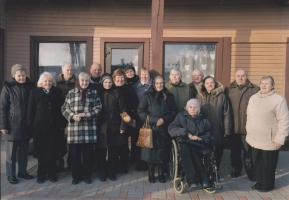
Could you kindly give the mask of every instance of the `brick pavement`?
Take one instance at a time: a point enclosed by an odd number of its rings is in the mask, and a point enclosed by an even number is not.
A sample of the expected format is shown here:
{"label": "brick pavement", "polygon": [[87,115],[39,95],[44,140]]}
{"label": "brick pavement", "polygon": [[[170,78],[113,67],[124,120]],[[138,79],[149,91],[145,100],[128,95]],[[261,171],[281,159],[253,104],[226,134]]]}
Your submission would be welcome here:
{"label": "brick pavement", "polygon": [[[166,200],[178,199],[182,200],[189,199],[197,200],[198,199],[203,200],[216,199],[233,200],[237,199],[246,200],[270,200],[289,200],[289,151],[281,151],[277,168],[275,190],[265,193],[259,193],[251,189],[254,182],[249,181],[243,170],[241,178],[231,179],[229,175],[231,169],[229,155],[229,150],[225,150],[221,166],[220,179],[223,189],[213,194],[209,194],[200,189],[189,190],[186,186],[184,194],[176,194],[169,179],[165,184],[157,183],[148,183],[147,172],[135,172],[132,165],[130,168],[129,173],[125,175],[117,174],[117,181],[112,181],[100,182],[98,179],[99,177],[97,173],[93,173],[93,184],[87,184],[82,182],[75,186],[71,184],[72,180],[71,172],[65,172],[58,174],[58,183],[52,183],[48,180],[42,184],[36,184],[36,178],[29,180],[19,179],[19,184],[12,185],[8,182],[5,174],[1,173],[1,200],[13,199],[34,200],[81,199],[132,200]],[[36,175],[37,167],[29,173]]]}

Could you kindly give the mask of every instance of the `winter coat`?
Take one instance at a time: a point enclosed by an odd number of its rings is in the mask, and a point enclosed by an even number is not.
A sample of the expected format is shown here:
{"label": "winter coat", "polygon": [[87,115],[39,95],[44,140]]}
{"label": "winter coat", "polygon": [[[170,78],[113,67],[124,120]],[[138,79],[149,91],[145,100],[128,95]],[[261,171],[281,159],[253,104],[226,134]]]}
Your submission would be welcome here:
{"label": "winter coat", "polygon": [[195,98],[198,93],[198,91],[197,90],[194,82],[191,82],[191,83],[187,85],[190,87],[191,93],[191,98]]}
{"label": "winter coat", "polygon": [[289,114],[286,99],[273,90],[266,94],[261,94],[260,91],[251,97],[247,109],[247,118],[246,129],[247,131],[246,140],[249,145],[255,148],[263,150],[277,150],[273,142],[284,145],[285,139],[288,135],[289,129]]}
{"label": "winter coat", "polygon": [[137,81],[138,83],[139,78],[139,77],[140,76],[136,75],[132,78],[128,78],[126,79],[126,83],[131,86],[133,86]]}
{"label": "winter coat", "polygon": [[[137,110],[139,116],[144,124],[148,115],[149,119],[149,123],[153,131],[153,149],[146,148],[142,148],[141,155],[141,159],[147,162],[157,163],[161,163],[164,161],[170,137],[168,133],[167,134],[167,129],[168,125],[172,122],[177,113],[177,108],[174,100],[174,96],[165,88],[163,90],[166,96],[166,99],[164,99],[164,95],[161,92],[157,93],[152,86],[149,90],[144,93],[141,99]],[[159,118],[161,118],[164,120],[164,124],[160,126],[156,126],[156,123]]]}
{"label": "winter coat", "polygon": [[125,99],[121,91],[114,86],[108,90],[104,89],[103,87],[99,90],[99,94],[103,107],[103,108],[98,119],[98,126],[100,130],[98,133],[98,147],[105,147],[118,146],[127,143],[127,139],[124,134],[120,134],[120,130],[126,131],[126,123],[122,120],[120,115],[122,112],[126,112],[126,106]]}
{"label": "winter coat", "polygon": [[235,80],[232,82],[229,87],[226,87],[225,92],[225,93],[229,99],[230,103],[232,107],[234,120],[234,133],[239,134],[246,134],[246,126],[247,116],[246,112],[248,104],[250,97],[258,92],[260,88],[257,85],[253,84],[248,80],[247,81],[242,89],[240,90]]}
{"label": "winter coat", "polygon": [[65,127],[65,124],[61,124],[62,120],[61,106],[63,101],[62,92],[59,88],[52,86],[52,87],[47,95],[41,86],[32,90],[30,94],[28,106],[27,121],[27,125],[32,128],[34,135],[33,146],[33,156],[36,158],[41,158],[47,160],[51,160],[56,159],[59,154],[59,157],[63,157],[66,152],[66,148],[62,147],[61,142],[63,142],[63,136],[61,132],[61,128]]}
{"label": "winter coat", "polygon": [[212,126],[210,122],[201,115],[197,116],[196,118],[192,118],[186,110],[184,110],[177,115],[173,122],[169,124],[168,130],[169,134],[173,137],[181,136],[187,139],[189,139],[187,134],[195,135],[201,138],[202,138],[202,142],[206,145],[199,150],[204,154],[210,152],[210,147],[209,149],[211,132],[210,130]]}
{"label": "winter coat", "polygon": [[133,86],[134,89],[139,101],[140,101],[141,98],[144,92],[148,90],[152,84],[152,80],[151,77],[147,83],[143,85],[141,82],[141,80],[138,80]]}
{"label": "winter coat", "polygon": [[71,76],[73,77],[71,78],[67,81],[65,81],[63,74],[60,74],[56,79],[56,81],[57,87],[61,89],[63,97],[65,98],[69,91],[75,87],[76,79],[75,75]]}
{"label": "winter coat", "polygon": [[225,135],[230,135],[232,131],[232,121],[233,123],[232,109],[229,103],[229,101],[227,97],[223,92],[223,86],[221,83],[217,82],[216,87],[210,94],[207,93],[205,87],[204,88],[202,83],[198,88],[198,94],[195,98],[200,102],[201,108],[201,112],[207,120],[208,119],[212,124],[212,134],[214,137],[214,143],[217,144],[221,144],[225,142],[224,134]]}
{"label": "winter coat", "polygon": [[174,99],[176,103],[178,109],[178,113],[179,112],[183,111],[185,107],[188,100],[192,98],[192,96],[190,88],[186,83],[180,82],[179,86],[172,83],[170,81],[166,83],[165,86],[169,91],[171,93],[174,95]]}
{"label": "winter coat", "polygon": [[[102,106],[100,99],[96,90],[93,90],[87,87],[87,92],[88,94],[84,102],[81,101],[81,97],[80,90],[76,88],[70,90],[67,95],[64,103],[61,109],[63,115],[68,121],[68,132],[67,143],[71,144],[92,143],[97,143],[97,132],[96,119],[101,112]],[[87,118],[82,118],[80,122],[75,122],[72,118],[74,114],[85,113]]]}
{"label": "winter coat", "polygon": [[1,92],[0,101],[0,129],[8,130],[8,133],[2,135],[2,140],[13,141],[21,140],[30,138],[30,133],[27,129],[27,109],[30,91],[34,88],[34,84],[26,77],[26,82],[23,84],[18,83],[14,78],[9,82],[4,80],[3,87]]}

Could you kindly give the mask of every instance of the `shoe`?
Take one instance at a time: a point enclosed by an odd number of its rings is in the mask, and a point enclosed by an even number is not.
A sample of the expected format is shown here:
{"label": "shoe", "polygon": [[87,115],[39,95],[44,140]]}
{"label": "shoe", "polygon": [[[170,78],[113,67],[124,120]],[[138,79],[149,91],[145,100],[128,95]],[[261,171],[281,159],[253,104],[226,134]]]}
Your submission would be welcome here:
{"label": "shoe", "polygon": [[158,167],[158,178],[160,183],[165,183],[165,179],[163,165],[159,164]]}
{"label": "shoe", "polygon": [[120,169],[120,173],[123,174],[127,174],[128,172],[128,170],[126,169]]}
{"label": "shoe", "polygon": [[87,184],[91,184],[92,182],[91,178],[86,178],[88,179],[84,179],[84,182]]}
{"label": "shoe", "polygon": [[255,175],[253,175],[247,174],[248,177],[250,181],[256,181],[256,179]]}
{"label": "shoe", "polygon": [[29,179],[33,179],[33,176],[28,174],[27,172],[23,174],[23,173],[18,172],[17,177],[20,178]]}
{"label": "shoe", "polygon": [[155,164],[151,163],[148,163],[148,170],[149,182],[151,183],[155,183]]}
{"label": "shoe", "polygon": [[18,183],[18,179],[14,176],[8,176],[8,180],[10,184],[17,184]]}
{"label": "shoe", "polygon": [[257,182],[256,184],[252,186],[252,189],[257,190],[261,189],[262,187],[260,186],[262,185]]}
{"label": "shoe", "polygon": [[202,187],[205,189],[210,187],[210,185],[207,180],[203,180],[202,183]]}
{"label": "shoe", "polygon": [[75,185],[77,185],[80,181],[80,180],[76,178],[72,180],[72,184]]}
{"label": "shoe", "polygon": [[115,181],[116,180],[116,176],[115,175],[111,173],[111,174],[108,175],[108,176],[111,181]]}
{"label": "shoe", "polygon": [[50,179],[50,182],[54,183],[58,181],[57,177],[55,176],[51,177],[50,177],[49,181]]}
{"label": "shoe", "polygon": [[275,188],[271,189],[267,189],[261,188],[256,191],[261,192],[268,192],[273,190]]}
{"label": "shoe", "polygon": [[40,184],[44,183],[44,180],[38,179],[37,178],[37,183]]}
{"label": "shoe", "polygon": [[199,187],[198,186],[198,182],[194,179],[189,179],[188,184],[190,189],[195,188]]}
{"label": "shoe", "polygon": [[232,169],[231,173],[230,174],[231,179],[232,178],[236,178],[240,176],[241,175],[241,171],[239,170]]}
{"label": "shoe", "polygon": [[101,182],[105,182],[106,180],[106,175],[104,174],[105,175],[100,175],[99,179]]}

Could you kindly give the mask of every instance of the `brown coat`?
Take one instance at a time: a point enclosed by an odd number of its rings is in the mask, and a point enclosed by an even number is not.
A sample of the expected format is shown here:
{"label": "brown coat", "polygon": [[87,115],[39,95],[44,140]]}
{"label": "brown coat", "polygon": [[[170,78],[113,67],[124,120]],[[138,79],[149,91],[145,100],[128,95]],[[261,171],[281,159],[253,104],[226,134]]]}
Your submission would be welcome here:
{"label": "brown coat", "polygon": [[256,85],[252,84],[248,79],[242,90],[240,90],[235,80],[225,89],[225,93],[228,97],[231,104],[233,110],[234,122],[234,133],[239,134],[246,134],[246,124],[247,116],[246,112],[248,104],[250,97],[258,92],[260,88]]}

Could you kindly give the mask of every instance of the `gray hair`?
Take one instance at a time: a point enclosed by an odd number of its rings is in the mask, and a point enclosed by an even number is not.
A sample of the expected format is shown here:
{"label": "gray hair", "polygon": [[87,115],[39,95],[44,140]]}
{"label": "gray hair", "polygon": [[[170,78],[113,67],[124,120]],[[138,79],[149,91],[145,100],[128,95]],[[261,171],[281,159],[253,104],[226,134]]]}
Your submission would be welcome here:
{"label": "gray hair", "polygon": [[199,71],[202,76],[204,76],[204,74],[202,70],[198,69],[195,69],[191,72],[194,73],[195,71]]}
{"label": "gray hair", "polygon": [[269,80],[267,79],[271,80],[271,84],[272,84],[274,90],[274,87],[275,83],[273,77],[271,76],[265,76],[261,78],[260,82],[263,80]]}
{"label": "gray hair", "polygon": [[62,66],[62,70],[64,70],[66,66],[71,66],[73,69],[73,65],[69,62],[64,62]]}
{"label": "gray hair", "polygon": [[248,71],[247,70],[243,68],[240,68],[235,71],[235,76],[237,72],[240,71],[245,71],[243,72],[247,75],[245,76],[248,76]]}
{"label": "gray hair", "polygon": [[178,72],[180,76],[180,78],[182,78],[182,74],[180,70],[181,69],[175,68],[173,68],[172,70],[171,68],[170,75],[174,72]]}
{"label": "gray hair", "polygon": [[90,78],[89,74],[85,73],[86,72],[81,72],[78,76],[79,81],[81,79],[85,79],[89,80]]}
{"label": "gray hair", "polygon": [[56,82],[51,73],[49,72],[45,72],[47,71],[44,72],[41,74],[37,83],[37,87],[42,87],[42,83],[44,78],[47,77],[51,79],[52,81],[52,85],[55,86],[56,86]]}

